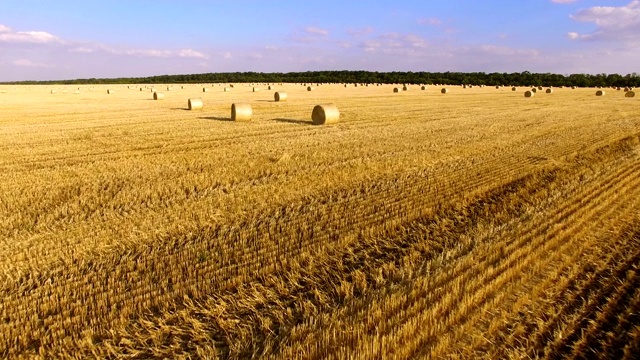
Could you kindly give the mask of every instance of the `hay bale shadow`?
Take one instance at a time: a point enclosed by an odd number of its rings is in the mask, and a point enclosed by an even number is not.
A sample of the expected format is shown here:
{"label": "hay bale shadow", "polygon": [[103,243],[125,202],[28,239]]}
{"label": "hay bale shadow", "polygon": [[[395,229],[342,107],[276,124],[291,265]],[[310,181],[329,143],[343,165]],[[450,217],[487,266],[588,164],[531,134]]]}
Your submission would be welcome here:
{"label": "hay bale shadow", "polygon": [[230,117],[223,117],[215,116],[211,116],[209,117],[199,117],[199,119],[207,120],[224,121],[232,121]]}
{"label": "hay bale shadow", "polygon": [[171,108],[171,110],[179,110],[188,111],[192,111],[188,108]]}
{"label": "hay bale shadow", "polygon": [[271,119],[278,122],[294,124],[303,125],[313,125],[313,122],[305,120],[294,119],[282,118],[274,118],[276,119]]}

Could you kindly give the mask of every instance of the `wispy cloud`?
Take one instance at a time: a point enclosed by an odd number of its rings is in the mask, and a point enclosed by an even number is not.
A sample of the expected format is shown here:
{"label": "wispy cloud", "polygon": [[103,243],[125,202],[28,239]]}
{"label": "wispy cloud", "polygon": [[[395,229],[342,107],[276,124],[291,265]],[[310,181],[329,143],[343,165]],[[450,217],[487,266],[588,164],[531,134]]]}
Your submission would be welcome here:
{"label": "wispy cloud", "polygon": [[370,26],[366,26],[368,27],[358,28],[350,28],[346,29],[345,33],[353,37],[357,37],[361,36],[368,35],[374,32],[374,28]]}
{"label": "wispy cloud", "polygon": [[422,18],[417,21],[417,23],[421,25],[438,26],[442,24],[444,22],[443,21],[437,18],[432,17],[430,18]]}
{"label": "wispy cloud", "polygon": [[24,59],[17,59],[12,62],[13,65],[23,67],[35,67],[46,68],[53,67],[49,64],[41,63],[30,61],[32,60]]}
{"label": "wispy cloud", "polygon": [[369,53],[381,52],[382,53],[390,54],[394,53],[399,55],[411,53],[415,52],[416,49],[424,49],[429,45],[426,39],[415,34],[409,34],[393,32],[380,35],[364,41],[360,42],[360,48]]}
{"label": "wispy cloud", "polygon": [[43,44],[50,43],[62,43],[63,41],[58,37],[47,32],[41,31],[14,31],[10,28],[4,25],[0,25],[0,42],[9,43]]}
{"label": "wispy cloud", "polygon": [[586,34],[580,34],[576,32],[571,32],[566,35],[571,39],[576,40],[596,40],[621,42],[631,46],[640,46],[640,0],[634,0],[624,6],[619,7],[599,6],[589,8],[581,10],[570,16],[574,21],[593,23],[597,26],[596,31]]}
{"label": "wispy cloud", "polygon": [[311,26],[309,26],[304,29],[304,30],[306,33],[314,35],[326,36],[329,35],[329,31],[328,30],[317,27]]}
{"label": "wispy cloud", "polygon": [[79,53],[83,54],[104,53],[123,56],[152,57],[161,58],[195,58],[204,59],[208,57],[206,54],[193,49],[180,49],[176,50],[158,49],[130,48],[119,48],[99,43],[81,42],[70,40],[66,40],[47,32],[41,31],[14,31],[10,28],[4,25],[0,24],[0,49],[3,49],[2,43],[6,46],[33,45],[49,45],[53,44],[58,45],[65,51],[69,53]]}
{"label": "wispy cloud", "polygon": [[577,1],[578,0],[551,0],[552,3],[565,4],[573,3]]}

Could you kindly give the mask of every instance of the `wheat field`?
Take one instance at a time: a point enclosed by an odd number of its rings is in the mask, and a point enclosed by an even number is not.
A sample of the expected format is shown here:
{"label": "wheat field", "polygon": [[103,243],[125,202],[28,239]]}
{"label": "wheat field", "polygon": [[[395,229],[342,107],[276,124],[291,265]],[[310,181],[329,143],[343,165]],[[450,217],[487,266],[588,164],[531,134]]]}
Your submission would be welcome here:
{"label": "wheat field", "polygon": [[[602,98],[595,95],[596,89],[557,89],[525,99],[525,89],[449,86],[447,95],[437,86],[409,86],[408,91],[392,92],[399,85],[356,86],[303,84],[241,84],[143,85],[3,85],[0,91],[0,358],[166,358],[377,359],[506,358],[634,358],[640,351],[640,101],[610,88]],[[314,105],[334,103],[341,112],[340,123],[315,127],[310,120]],[[253,121],[240,123],[229,121],[232,102],[252,104]],[[188,98],[203,98],[203,110],[188,111]],[[162,101],[154,101],[152,88],[168,88]],[[288,93],[287,102],[274,102],[275,90]]]}

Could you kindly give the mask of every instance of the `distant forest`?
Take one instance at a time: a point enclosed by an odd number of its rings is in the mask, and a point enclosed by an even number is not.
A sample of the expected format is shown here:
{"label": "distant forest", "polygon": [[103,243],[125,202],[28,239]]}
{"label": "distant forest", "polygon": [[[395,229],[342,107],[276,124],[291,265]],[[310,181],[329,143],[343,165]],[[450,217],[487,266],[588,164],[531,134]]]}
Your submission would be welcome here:
{"label": "distant forest", "polygon": [[635,73],[624,76],[617,74],[578,74],[564,75],[548,73],[532,73],[527,71],[519,73],[449,72],[382,72],[360,71],[314,71],[312,72],[268,73],[254,72],[210,73],[178,75],[163,75],[147,77],[125,78],[101,78],[49,81],[29,81],[11,82],[10,84],[125,84],[149,83],[154,84],[171,83],[336,83],[431,84],[460,85],[490,85],[549,86],[607,87],[611,86],[624,87],[640,87],[640,76]]}

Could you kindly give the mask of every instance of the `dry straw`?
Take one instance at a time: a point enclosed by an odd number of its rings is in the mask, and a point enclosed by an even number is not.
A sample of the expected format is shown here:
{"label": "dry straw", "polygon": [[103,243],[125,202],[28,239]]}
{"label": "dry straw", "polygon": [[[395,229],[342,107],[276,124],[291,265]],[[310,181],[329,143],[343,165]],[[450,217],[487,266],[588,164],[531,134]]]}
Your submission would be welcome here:
{"label": "dry straw", "polygon": [[339,122],[340,118],[340,113],[337,107],[333,104],[323,104],[321,105],[316,105],[313,109],[312,114],[312,118],[313,124],[317,125],[332,124]]}
{"label": "dry straw", "polygon": [[285,92],[275,92],[274,95],[274,99],[276,102],[285,101],[286,101],[288,96],[287,95]]}
{"label": "dry straw", "polygon": [[631,98],[635,97],[635,92],[630,90],[625,93],[625,97]]}
{"label": "dry straw", "polygon": [[74,94],[80,94],[80,90],[76,90],[75,89]]}
{"label": "dry straw", "polygon": [[599,90],[596,92],[596,96],[603,96],[605,95],[605,91],[601,90]]}
{"label": "dry straw", "polygon": [[202,109],[203,107],[203,103],[202,99],[198,98],[192,98],[188,99],[188,109],[191,110],[195,110]]}
{"label": "dry straw", "polygon": [[524,94],[525,97],[530,98],[528,97],[533,97],[535,93],[534,91],[530,90],[531,91],[526,91]]}
{"label": "dry straw", "polygon": [[251,121],[253,113],[252,108],[250,104],[237,104],[233,103],[231,109],[231,121],[244,122]]}
{"label": "dry straw", "polygon": [[156,100],[160,100],[164,99],[165,95],[163,93],[155,92],[153,94],[153,99]]}
{"label": "dry straw", "polygon": [[442,94],[445,94],[449,92],[450,91],[446,88],[442,88],[441,91]]}

